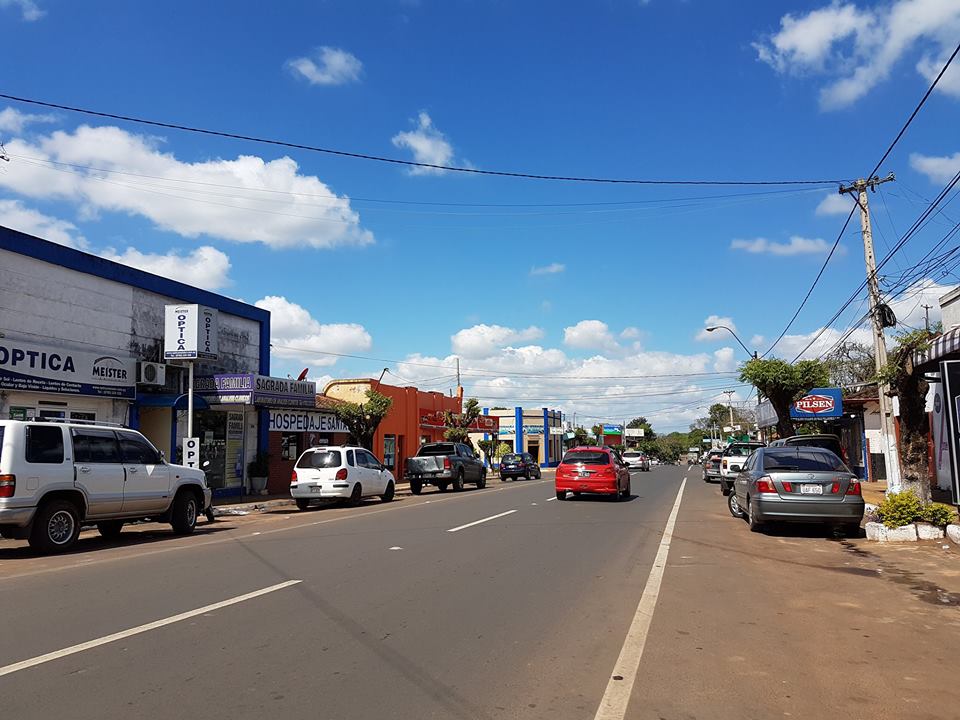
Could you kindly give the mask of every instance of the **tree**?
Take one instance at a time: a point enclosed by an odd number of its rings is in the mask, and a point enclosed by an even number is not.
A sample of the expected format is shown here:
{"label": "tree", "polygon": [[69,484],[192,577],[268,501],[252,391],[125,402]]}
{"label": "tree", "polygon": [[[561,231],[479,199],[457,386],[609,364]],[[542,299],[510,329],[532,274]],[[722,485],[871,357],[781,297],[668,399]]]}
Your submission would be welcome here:
{"label": "tree", "polygon": [[913,353],[928,350],[933,335],[924,329],[897,334],[897,343],[889,357],[887,363],[875,377],[883,392],[883,385],[889,385],[889,394],[899,397],[900,440],[899,451],[903,490],[913,490],[925,504],[931,501],[931,483],[927,453],[928,417],[925,407],[925,399],[929,385],[923,376],[923,372],[917,370],[913,362]]}
{"label": "tree", "polygon": [[486,440],[479,440],[477,444],[484,455],[487,462],[492,466],[495,453],[498,443],[498,439],[488,439]]}
{"label": "tree", "polygon": [[788,437],[795,434],[794,425],[790,417],[790,405],[812,388],[826,385],[830,379],[826,364],[818,360],[802,360],[793,364],[777,358],[765,359],[754,358],[750,360],[741,367],[740,381],[754,384],[758,391],[768,398],[778,417],[777,429],[780,437]]}
{"label": "tree", "polygon": [[864,385],[874,381],[876,373],[875,361],[872,348],[862,343],[856,342],[846,342],[834,350],[824,358],[828,371],[831,385],[842,387]]}
{"label": "tree", "polygon": [[392,404],[392,399],[370,388],[366,392],[366,401],[362,404],[347,402],[340,403],[333,407],[333,412],[336,416],[348,429],[350,442],[373,451],[373,439],[379,424],[388,412]]}
{"label": "tree", "polygon": [[591,431],[598,445],[602,445],[603,441],[603,424],[597,424],[591,427]]}
{"label": "tree", "polygon": [[574,437],[572,441],[574,446],[584,446],[592,444],[593,439],[588,431],[581,427],[578,427],[573,430]]}
{"label": "tree", "polygon": [[444,411],[444,422],[447,427],[444,433],[444,437],[447,441],[464,443],[473,446],[469,436],[469,428],[482,413],[478,400],[470,397],[463,406],[463,413],[455,414],[448,411]]}

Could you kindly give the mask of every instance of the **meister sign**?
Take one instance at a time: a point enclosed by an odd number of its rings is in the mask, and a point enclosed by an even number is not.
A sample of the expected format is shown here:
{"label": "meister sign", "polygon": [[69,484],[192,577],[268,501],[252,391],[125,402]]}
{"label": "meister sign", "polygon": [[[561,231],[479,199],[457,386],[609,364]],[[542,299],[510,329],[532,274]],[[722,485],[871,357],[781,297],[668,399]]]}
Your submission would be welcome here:
{"label": "meister sign", "polygon": [[195,359],[216,360],[218,356],[218,310],[198,305],[165,305],[164,359]]}
{"label": "meister sign", "polygon": [[130,399],[135,397],[135,372],[133,359],[128,357],[46,345],[27,340],[0,337],[0,389],[58,393]]}

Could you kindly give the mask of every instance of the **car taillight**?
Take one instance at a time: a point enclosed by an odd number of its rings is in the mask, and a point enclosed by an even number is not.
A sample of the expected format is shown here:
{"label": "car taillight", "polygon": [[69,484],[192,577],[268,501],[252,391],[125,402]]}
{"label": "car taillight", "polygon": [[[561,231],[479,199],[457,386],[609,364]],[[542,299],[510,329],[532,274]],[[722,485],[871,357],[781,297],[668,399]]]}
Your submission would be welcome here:
{"label": "car taillight", "polygon": [[725,458],[722,462],[723,469],[727,467],[727,461]]}
{"label": "car taillight", "polygon": [[444,470],[448,470],[451,469],[451,462],[449,458],[445,457],[443,462]]}
{"label": "car taillight", "polygon": [[773,483],[773,479],[768,476],[764,476],[757,480],[757,493],[773,493],[777,492]]}
{"label": "car taillight", "polygon": [[846,491],[846,495],[851,495],[858,496],[862,495],[861,483],[857,480],[851,480]]}
{"label": "car taillight", "polygon": [[297,475],[296,470],[293,470],[291,476],[290,483],[291,485],[297,483],[298,479]]}
{"label": "car taillight", "polygon": [[4,475],[0,475],[0,498],[7,498],[14,496],[16,484],[16,477],[12,474],[6,474]]}
{"label": "car taillight", "polygon": [[783,487],[785,492],[793,492],[792,485],[792,484],[793,483],[784,481],[781,483]]}
{"label": "car taillight", "polygon": [[348,476],[348,472],[347,468],[342,468],[337,471],[335,476],[335,480],[341,481],[346,480]]}

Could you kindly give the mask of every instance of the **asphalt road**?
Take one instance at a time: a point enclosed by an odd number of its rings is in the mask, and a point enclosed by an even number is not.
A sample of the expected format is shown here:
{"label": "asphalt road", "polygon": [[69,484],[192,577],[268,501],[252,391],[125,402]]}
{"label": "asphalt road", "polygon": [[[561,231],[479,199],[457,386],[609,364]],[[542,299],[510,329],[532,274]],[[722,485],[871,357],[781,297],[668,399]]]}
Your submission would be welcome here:
{"label": "asphalt road", "polygon": [[[487,489],[404,498],[390,504],[367,503],[361,508],[266,513],[200,527],[194,537],[173,538],[167,530],[145,527],[125,531],[120,544],[84,537],[72,555],[37,559],[19,543],[0,542],[0,705],[3,718],[148,718],[616,718],[927,717],[952,717],[956,698],[933,683],[956,672],[947,661],[957,640],[957,606],[876,575],[862,546],[807,532],[757,536],[727,514],[716,487],[701,483],[699,468],[655,467],[651,473],[634,473],[632,500],[618,503],[597,499],[557,502],[550,475],[539,481],[491,484]],[[907,638],[925,636],[936,644],[911,648]],[[925,663],[906,672],[904,662]],[[895,600],[908,610],[891,612]]]}

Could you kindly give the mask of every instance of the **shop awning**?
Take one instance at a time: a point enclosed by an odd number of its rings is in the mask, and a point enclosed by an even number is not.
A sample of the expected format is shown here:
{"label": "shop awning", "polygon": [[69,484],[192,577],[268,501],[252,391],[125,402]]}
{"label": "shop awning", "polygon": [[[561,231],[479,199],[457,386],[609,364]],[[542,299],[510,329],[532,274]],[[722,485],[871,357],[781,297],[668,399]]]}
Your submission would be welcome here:
{"label": "shop awning", "polygon": [[920,352],[914,353],[913,359],[915,366],[919,367],[933,363],[945,359],[958,359],[956,358],[948,358],[949,355],[957,353],[960,354],[960,327],[956,327],[941,335],[934,339],[929,349],[925,352]]}
{"label": "shop awning", "polygon": [[[137,407],[161,407],[172,408],[178,410],[188,410],[188,398],[187,394],[176,395],[170,394],[140,394],[136,400]],[[194,410],[204,410],[209,409],[209,403],[201,396],[195,393],[194,398]]]}

